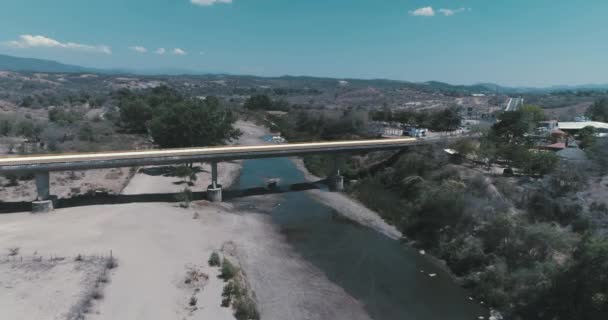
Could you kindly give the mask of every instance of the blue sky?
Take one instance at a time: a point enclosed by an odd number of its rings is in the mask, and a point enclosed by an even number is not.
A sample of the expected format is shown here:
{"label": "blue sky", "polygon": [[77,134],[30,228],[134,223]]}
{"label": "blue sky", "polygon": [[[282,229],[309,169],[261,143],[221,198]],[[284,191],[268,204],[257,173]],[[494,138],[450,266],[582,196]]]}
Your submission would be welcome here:
{"label": "blue sky", "polygon": [[562,0],[204,0],[3,0],[0,6],[0,53],[57,60],[66,63],[103,68],[164,69],[172,68],[211,72],[272,76],[289,74],[349,78],[384,78],[414,81],[436,80],[462,84],[494,82],[506,85],[540,86],[566,84],[608,83],[608,31],[605,21],[608,11],[608,0],[566,1]]}

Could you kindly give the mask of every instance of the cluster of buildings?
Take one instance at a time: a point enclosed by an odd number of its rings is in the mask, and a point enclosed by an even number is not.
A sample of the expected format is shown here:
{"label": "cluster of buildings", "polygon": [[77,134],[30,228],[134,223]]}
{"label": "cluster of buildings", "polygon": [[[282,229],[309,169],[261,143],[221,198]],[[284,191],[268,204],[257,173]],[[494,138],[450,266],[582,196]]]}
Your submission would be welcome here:
{"label": "cluster of buildings", "polygon": [[418,137],[424,137],[428,134],[428,129],[406,124],[394,122],[373,121],[369,123],[369,134],[374,136],[393,137],[407,136]]}
{"label": "cluster of buildings", "polygon": [[538,139],[538,148],[556,152],[557,155],[564,159],[571,160],[587,160],[586,155],[584,151],[580,149],[576,138],[579,137],[579,133],[583,128],[592,127],[596,129],[596,135],[600,138],[608,138],[608,123],[594,121],[590,121],[584,117],[576,117],[578,121],[568,122],[562,122],[555,120],[539,122],[538,126],[535,131],[534,137]]}

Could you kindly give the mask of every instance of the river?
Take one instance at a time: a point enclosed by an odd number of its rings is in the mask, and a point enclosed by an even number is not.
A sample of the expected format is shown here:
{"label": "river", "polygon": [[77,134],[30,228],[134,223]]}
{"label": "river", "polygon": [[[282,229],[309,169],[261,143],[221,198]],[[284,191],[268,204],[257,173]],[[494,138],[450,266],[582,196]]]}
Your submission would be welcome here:
{"label": "river", "polygon": [[[272,219],[280,228],[289,243],[299,255],[322,271],[332,281],[362,303],[370,316],[378,320],[446,320],[475,319],[482,315],[487,318],[489,312],[477,303],[470,300],[468,292],[454,283],[450,277],[426,257],[412,249],[369,228],[361,226],[342,217],[332,209],[316,201],[304,192],[292,192],[281,195],[280,204],[271,211]],[[240,189],[244,189],[263,186],[268,178],[280,178],[280,186],[284,187],[288,185],[306,181],[303,174],[288,158],[245,160],[238,182],[234,187]]]}

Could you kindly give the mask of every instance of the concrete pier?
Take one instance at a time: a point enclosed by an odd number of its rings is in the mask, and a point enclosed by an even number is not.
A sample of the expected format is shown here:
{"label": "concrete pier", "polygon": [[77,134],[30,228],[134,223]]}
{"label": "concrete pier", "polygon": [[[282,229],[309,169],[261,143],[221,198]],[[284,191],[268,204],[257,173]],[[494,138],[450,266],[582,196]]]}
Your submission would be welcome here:
{"label": "concrete pier", "polygon": [[344,191],[344,177],[340,174],[340,170],[338,170],[333,176],[329,177],[329,187],[330,191],[339,192]]}
{"label": "concrete pier", "polygon": [[218,173],[217,162],[212,162],[211,165],[211,176],[212,184],[208,186],[207,191],[207,197],[208,201],[213,202],[222,202],[222,187],[218,182]]}
{"label": "concrete pier", "polygon": [[217,186],[210,185],[207,189],[207,200],[211,202],[222,202],[222,190],[221,185],[215,185]]}
{"label": "concrete pier", "polygon": [[35,181],[37,192],[37,200],[41,201],[42,200],[48,200],[50,196],[50,173],[48,172],[36,172],[35,175]]}
{"label": "concrete pier", "polygon": [[340,175],[337,175],[333,177],[333,191],[339,192],[344,191],[344,177]]}
{"label": "concrete pier", "polygon": [[36,201],[32,202],[32,213],[36,214],[37,213],[46,213],[54,210],[53,201],[51,200],[44,200],[42,201]]}

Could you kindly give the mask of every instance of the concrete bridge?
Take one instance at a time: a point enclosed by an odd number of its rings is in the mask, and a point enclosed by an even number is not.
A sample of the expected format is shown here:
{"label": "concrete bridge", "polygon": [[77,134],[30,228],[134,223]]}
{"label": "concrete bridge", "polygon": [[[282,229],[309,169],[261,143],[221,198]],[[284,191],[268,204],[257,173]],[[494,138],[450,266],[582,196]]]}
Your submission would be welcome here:
{"label": "concrete bridge", "polygon": [[[0,158],[0,174],[13,174],[34,173],[38,196],[36,205],[43,201],[48,207],[48,201],[51,197],[49,173],[53,171],[64,171],[157,165],[180,164],[198,162],[210,162],[212,169],[212,184],[208,187],[207,196],[210,201],[222,201],[222,190],[218,180],[217,167],[217,162],[244,159],[271,158],[308,155],[314,154],[389,150],[400,149],[416,145],[435,143],[446,139],[430,139],[400,138],[396,139],[364,140],[329,142],[303,143],[243,146],[204,147],[196,148],[141,150],[118,152],[110,152],[21,156],[9,156]],[[343,190],[343,179],[338,173],[333,177],[336,190]]]}

